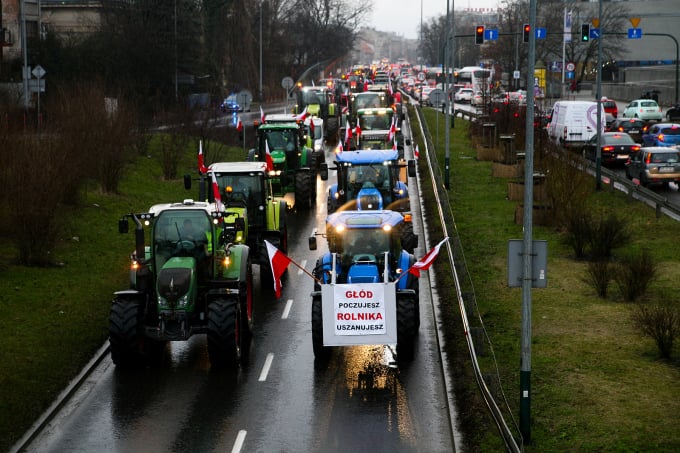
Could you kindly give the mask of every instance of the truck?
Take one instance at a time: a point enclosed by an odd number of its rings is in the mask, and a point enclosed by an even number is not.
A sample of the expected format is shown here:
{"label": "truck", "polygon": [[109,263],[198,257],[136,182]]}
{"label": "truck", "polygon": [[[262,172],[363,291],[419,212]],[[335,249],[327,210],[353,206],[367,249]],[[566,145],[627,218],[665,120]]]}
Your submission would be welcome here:
{"label": "truck", "polygon": [[286,199],[288,207],[300,210],[310,210],[316,201],[316,179],[318,170],[325,165],[325,155],[324,150],[317,151],[306,146],[304,128],[295,121],[275,123],[266,122],[257,128],[257,148],[250,149],[245,161],[252,161],[267,162],[267,150],[271,157],[273,168],[270,175],[270,180],[274,196]]}
{"label": "truck", "polygon": [[[325,360],[330,356],[332,346],[360,344],[396,344],[397,360],[402,363],[412,360],[414,356],[414,341],[420,325],[419,294],[419,279],[407,271],[416,261],[414,255],[403,249],[399,232],[405,218],[399,213],[387,210],[377,211],[344,211],[333,213],[327,217],[325,235],[329,249],[316,262],[313,274],[315,281],[312,297],[312,345],[316,360]],[[310,250],[317,250],[316,232],[309,239]]]}
{"label": "truck", "polygon": [[[547,126],[548,135],[551,140],[565,148],[571,148],[580,150],[593,136],[597,134],[597,103],[590,101],[562,101],[556,101],[553,107],[551,119]],[[601,110],[601,127],[603,132],[606,124],[605,112]]]}
{"label": "truck", "polygon": [[[198,198],[207,202],[215,202],[214,191],[209,189],[214,175],[225,210],[238,221],[239,228],[230,229],[231,235],[228,240],[232,243],[245,244],[250,248],[251,263],[259,265],[261,286],[272,287],[273,277],[265,243],[265,239],[283,252],[287,253],[288,240],[287,217],[287,206],[286,201],[274,195],[272,187],[272,177],[263,162],[219,162],[209,165],[207,173],[198,177]],[[190,175],[184,175],[184,185],[188,191],[192,186],[192,179]]]}
{"label": "truck", "polygon": [[327,201],[327,213],[345,210],[381,210],[386,209],[399,212],[404,216],[404,222],[400,224],[402,247],[412,253],[417,246],[417,235],[413,234],[412,216],[410,212],[409,191],[406,183],[407,177],[415,177],[415,160],[404,161],[398,157],[398,150],[389,150],[367,150],[345,151],[336,155],[335,167],[331,167],[337,173],[337,182],[329,187]]}
{"label": "truck", "polygon": [[117,367],[140,367],[157,364],[162,361],[166,343],[170,341],[185,341],[196,334],[206,334],[211,367],[234,367],[247,360],[252,338],[253,320],[252,275],[250,247],[232,240],[233,232],[243,228],[243,219],[233,213],[216,208],[215,204],[187,199],[181,202],[152,205],[147,212],[125,214],[118,222],[119,233],[128,233],[131,218],[135,227],[135,248],[131,255],[130,280],[129,288],[114,293],[109,316],[109,336],[111,356]]}

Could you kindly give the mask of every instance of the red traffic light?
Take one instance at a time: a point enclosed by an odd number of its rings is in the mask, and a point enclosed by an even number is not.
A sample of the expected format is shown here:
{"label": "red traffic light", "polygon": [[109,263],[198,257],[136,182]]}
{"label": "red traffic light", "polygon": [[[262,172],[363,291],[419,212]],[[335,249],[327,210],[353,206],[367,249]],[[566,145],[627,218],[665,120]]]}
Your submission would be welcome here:
{"label": "red traffic light", "polygon": [[475,31],[475,43],[478,44],[483,44],[484,40],[484,33],[485,27],[481,25],[477,25]]}
{"label": "red traffic light", "polygon": [[523,27],[523,42],[525,42],[525,43],[529,42],[530,33],[531,29],[530,24],[524,24]]}

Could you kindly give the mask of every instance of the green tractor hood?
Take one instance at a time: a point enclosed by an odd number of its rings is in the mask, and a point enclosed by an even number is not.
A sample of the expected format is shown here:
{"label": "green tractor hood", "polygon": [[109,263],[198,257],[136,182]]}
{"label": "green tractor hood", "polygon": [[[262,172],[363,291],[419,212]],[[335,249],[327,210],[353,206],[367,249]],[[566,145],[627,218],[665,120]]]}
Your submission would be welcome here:
{"label": "green tractor hood", "polygon": [[171,257],[163,266],[158,275],[156,285],[157,293],[159,297],[159,308],[163,310],[178,310],[189,311],[193,310],[196,297],[197,286],[196,283],[196,260],[192,257]]}

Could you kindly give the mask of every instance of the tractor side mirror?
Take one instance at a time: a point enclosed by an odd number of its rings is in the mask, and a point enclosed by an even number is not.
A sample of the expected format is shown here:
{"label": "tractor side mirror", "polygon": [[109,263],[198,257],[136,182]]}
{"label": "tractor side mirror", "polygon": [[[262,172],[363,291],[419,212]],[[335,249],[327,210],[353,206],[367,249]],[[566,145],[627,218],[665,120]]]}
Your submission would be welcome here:
{"label": "tractor side mirror", "polygon": [[317,250],[317,245],[316,236],[310,236],[308,239],[309,249],[312,250],[312,251]]}
{"label": "tractor side mirror", "polygon": [[191,176],[187,174],[186,173],[183,177],[184,182],[184,186],[186,190],[192,189],[191,188],[192,183],[191,180]]}
{"label": "tractor side mirror", "polygon": [[126,217],[118,220],[118,229],[120,234],[128,233],[129,229],[129,223]]}
{"label": "tractor side mirror", "polygon": [[411,139],[409,138],[408,137],[405,141],[405,143],[407,146],[411,146]]}
{"label": "tractor side mirror", "polygon": [[328,180],[328,166],[326,163],[322,163],[320,167],[320,174],[321,180],[326,181]]}
{"label": "tractor side mirror", "polygon": [[414,159],[410,159],[407,163],[407,172],[409,177],[414,177],[416,176],[416,172],[415,161]]}

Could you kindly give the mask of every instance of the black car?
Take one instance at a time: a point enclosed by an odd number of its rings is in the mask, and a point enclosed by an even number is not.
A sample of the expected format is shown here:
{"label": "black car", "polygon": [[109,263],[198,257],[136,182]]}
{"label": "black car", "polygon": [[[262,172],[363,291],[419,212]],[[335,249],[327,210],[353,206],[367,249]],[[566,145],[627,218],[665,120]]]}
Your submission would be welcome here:
{"label": "black car", "polygon": [[[603,165],[625,164],[629,159],[632,154],[640,150],[640,145],[634,141],[626,132],[606,132],[601,135],[600,150],[601,148],[601,161]],[[597,134],[586,143],[583,149],[584,157],[593,161],[596,161],[597,139]]]}
{"label": "black car", "polygon": [[680,104],[675,104],[675,105],[669,108],[666,113],[666,119],[669,121],[676,121],[680,120]]}
{"label": "black car", "polygon": [[626,132],[636,143],[642,143],[642,136],[647,130],[649,126],[648,123],[640,119],[634,118],[617,118],[610,126],[608,131],[615,132]]}

